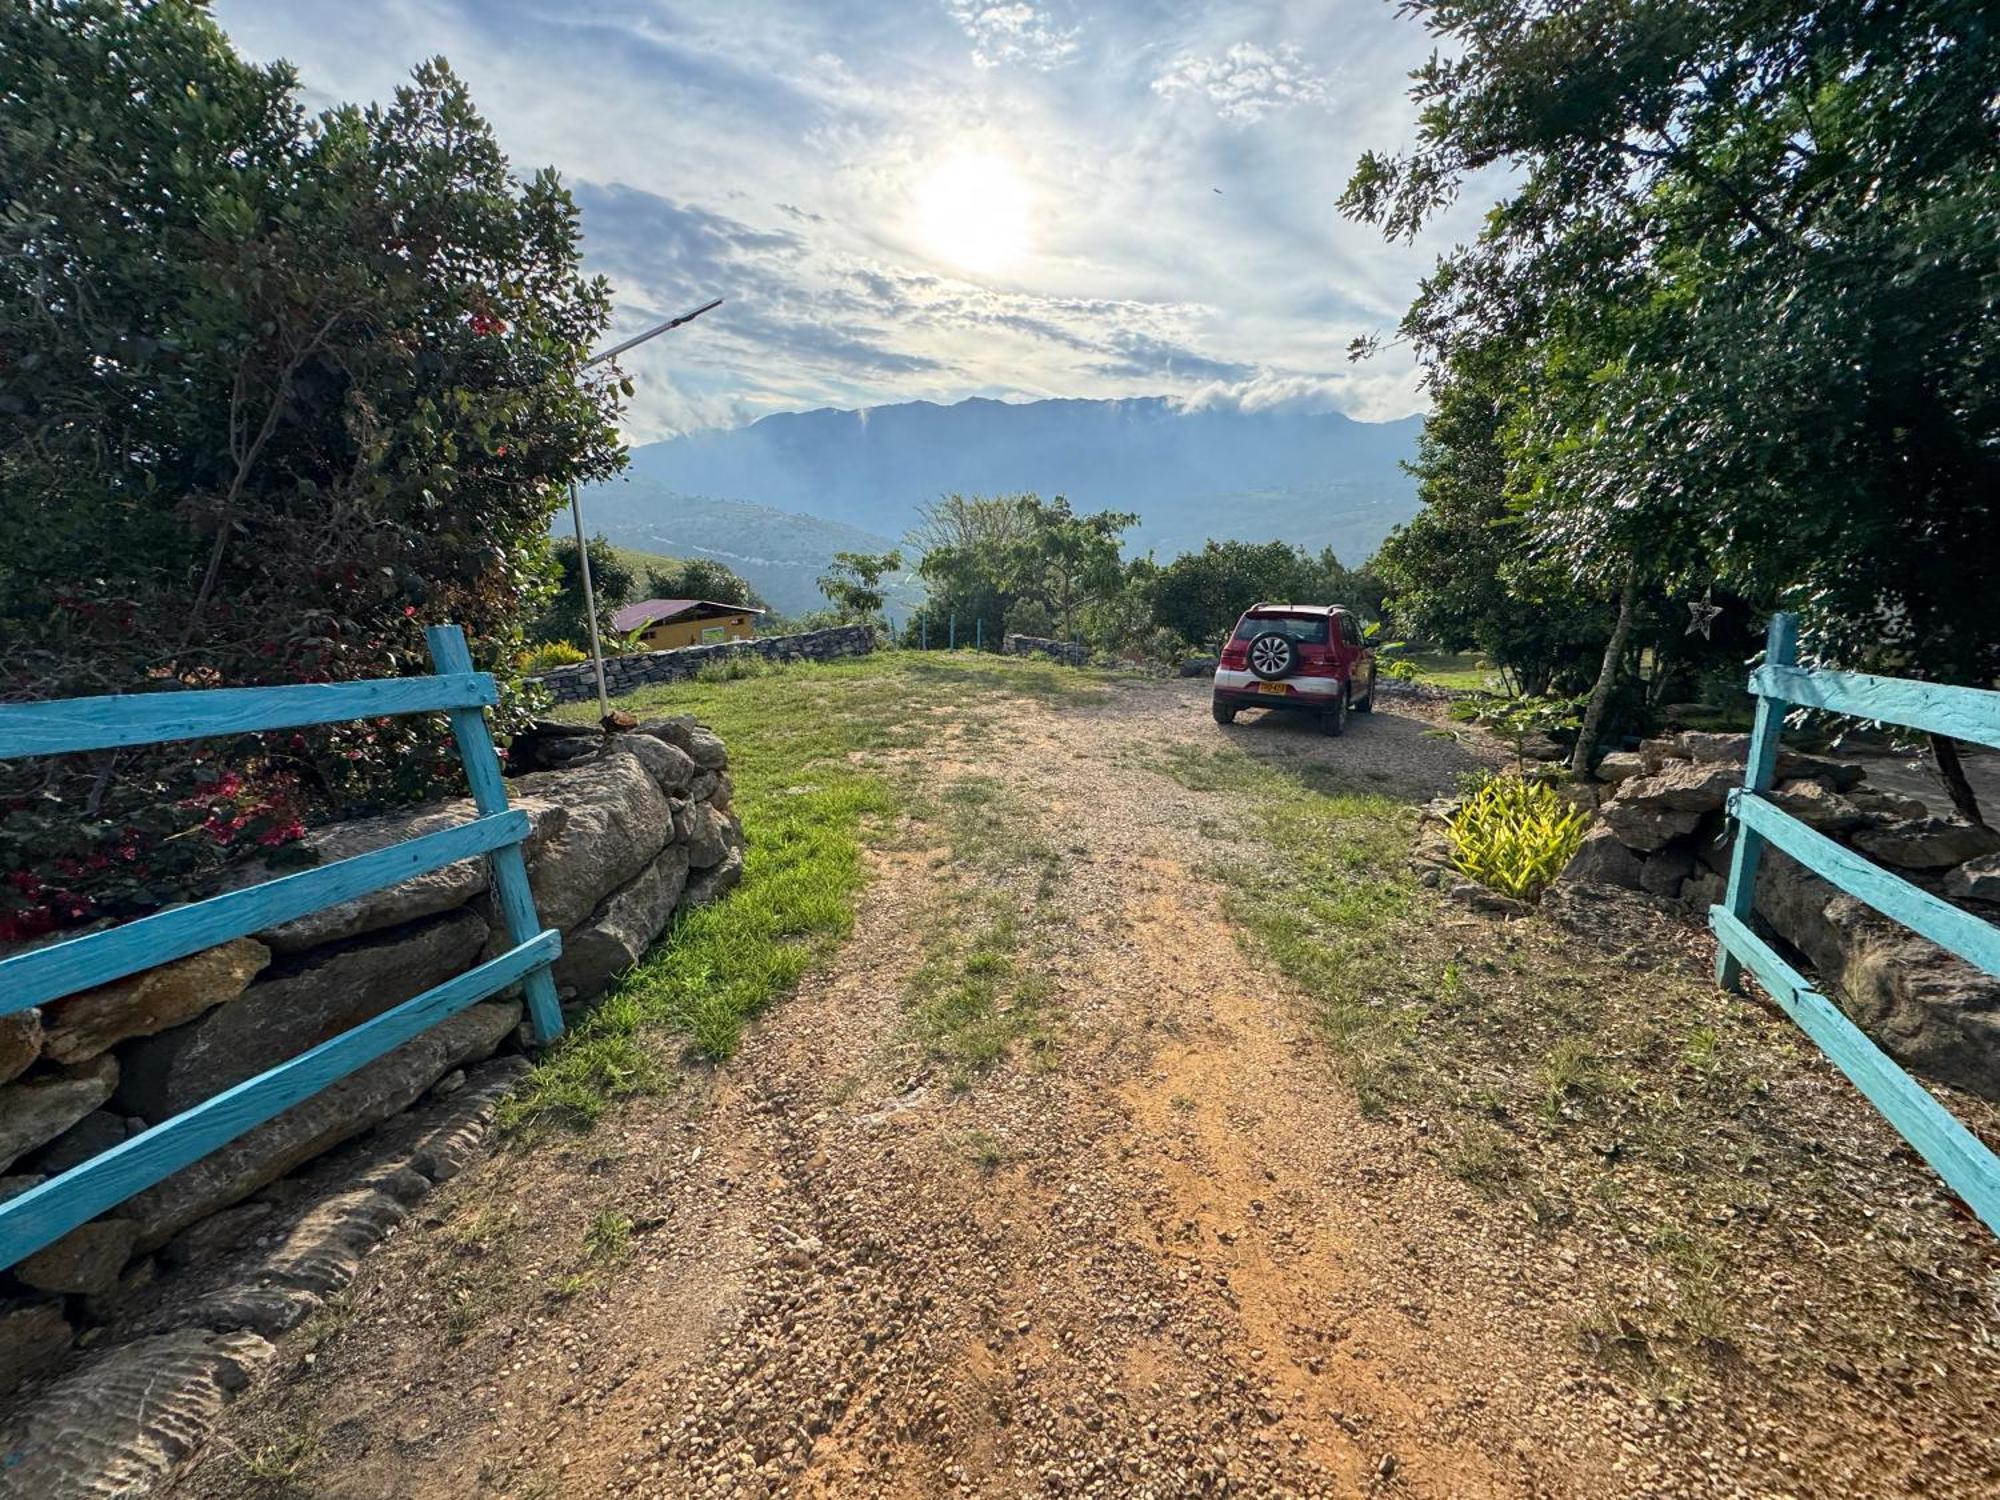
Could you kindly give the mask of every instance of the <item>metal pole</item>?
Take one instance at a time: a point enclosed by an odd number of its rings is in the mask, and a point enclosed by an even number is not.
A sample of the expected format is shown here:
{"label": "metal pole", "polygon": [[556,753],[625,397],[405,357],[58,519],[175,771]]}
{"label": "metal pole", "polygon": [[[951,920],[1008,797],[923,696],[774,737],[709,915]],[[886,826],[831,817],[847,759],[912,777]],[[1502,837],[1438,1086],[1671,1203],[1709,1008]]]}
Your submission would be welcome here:
{"label": "metal pole", "polygon": [[920,650],[928,651],[928,614],[926,613],[922,618],[920,626]]}
{"label": "metal pole", "polygon": [[605,669],[594,602],[594,590],[576,484],[571,484],[571,502],[579,565],[583,585],[590,642],[601,721],[610,718]]}
{"label": "metal pole", "polygon": [[975,651],[983,651],[983,617],[976,617],[975,624]]}
{"label": "metal pole", "polygon": [[948,649],[955,651],[956,647],[956,616],[954,611],[949,617],[948,634]]}

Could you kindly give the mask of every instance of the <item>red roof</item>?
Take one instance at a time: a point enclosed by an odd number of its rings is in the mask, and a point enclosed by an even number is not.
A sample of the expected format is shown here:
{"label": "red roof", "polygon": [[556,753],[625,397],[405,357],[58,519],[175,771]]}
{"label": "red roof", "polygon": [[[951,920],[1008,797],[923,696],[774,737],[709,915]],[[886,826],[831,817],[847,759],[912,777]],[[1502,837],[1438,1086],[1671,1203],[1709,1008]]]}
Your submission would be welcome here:
{"label": "red roof", "polygon": [[611,617],[613,628],[619,632],[628,634],[637,629],[672,620],[697,609],[718,613],[762,614],[762,610],[742,605],[735,605],[695,599],[650,599],[625,606],[615,611]]}

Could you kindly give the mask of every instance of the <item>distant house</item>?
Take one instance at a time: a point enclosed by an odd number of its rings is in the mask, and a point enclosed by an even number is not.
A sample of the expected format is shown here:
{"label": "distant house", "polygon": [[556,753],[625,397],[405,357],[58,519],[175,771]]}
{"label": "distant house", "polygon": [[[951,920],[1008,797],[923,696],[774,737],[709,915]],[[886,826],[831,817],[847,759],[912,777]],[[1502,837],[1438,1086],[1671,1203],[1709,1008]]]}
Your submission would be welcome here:
{"label": "distant house", "polygon": [[757,608],[692,599],[650,599],[622,607],[612,614],[613,628],[623,637],[639,630],[638,642],[646,649],[666,649],[731,640],[748,639],[754,635],[755,619],[765,612]]}

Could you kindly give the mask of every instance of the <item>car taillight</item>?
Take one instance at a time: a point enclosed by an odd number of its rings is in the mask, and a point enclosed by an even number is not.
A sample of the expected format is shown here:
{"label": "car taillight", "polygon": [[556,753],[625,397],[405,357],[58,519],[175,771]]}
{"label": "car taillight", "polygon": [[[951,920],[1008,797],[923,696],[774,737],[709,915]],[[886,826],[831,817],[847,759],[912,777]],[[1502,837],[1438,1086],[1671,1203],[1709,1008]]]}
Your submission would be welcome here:
{"label": "car taillight", "polygon": [[1323,650],[1304,650],[1298,671],[1300,676],[1321,677],[1335,677],[1339,676],[1337,660],[1332,652]]}
{"label": "car taillight", "polygon": [[1232,641],[1224,647],[1219,659],[1221,665],[1234,669],[1243,669],[1247,664],[1247,646],[1243,643]]}

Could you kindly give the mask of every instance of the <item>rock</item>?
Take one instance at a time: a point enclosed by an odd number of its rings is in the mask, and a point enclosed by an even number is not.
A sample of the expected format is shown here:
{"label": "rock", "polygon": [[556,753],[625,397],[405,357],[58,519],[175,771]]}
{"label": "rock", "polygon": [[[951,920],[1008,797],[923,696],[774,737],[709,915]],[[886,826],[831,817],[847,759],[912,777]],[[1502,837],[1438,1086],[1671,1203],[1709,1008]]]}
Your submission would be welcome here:
{"label": "rock", "polygon": [[111,1111],[92,1110],[23,1164],[33,1171],[49,1175],[59,1174],[123,1142],[130,1134],[125,1117]]}
{"label": "rock", "polygon": [[225,1208],[194,1223],[169,1242],[160,1252],[159,1259],[170,1268],[203,1264],[250,1241],[272,1224],[281,1211],[277,1205],[264,1202],[248,1202]]}
{"label": "rock", "polygon": [[115,1285],[137,1238],[137,1226],[128,1219],[108,1218],[84,1223],[52,1244],[16,1264],[12,1273],[27,1285],[43,1292],[92,1293],[108,1291]]}
{"label": "rock", "polygon": [[[488,861],[483,857],[462,861],[264,931],[257,936],[278,953],[296,953],[462,907],[488,889]],[[346,821],[309,832],[301,844],[322,864],[364,853],[460,825],[479,816],[470,798],[370,818]],[[523,849],[530,857],[568,822],[569,806],[559,795],[544,797],[530,794],[510,797],[510,806],[528,813],[531,830]]]}
{"label": "rock", "polygon": [[720,863],[728,851],[729,845],[725,830],[726,820],[705,803],[697,802],[691,808],[686,854],[688,863],[693,869],[706,870]]}
{"label": "rock", "polygon": [[1678,736],[1642,740],[1636,752],[1640,759],[1644,774],[1648,776],[1656,774],[1668,763],[1687,758],[1679,743]]}
{"label": "rock", "polygon": [[1858,828],[1868,821],[1868,815],[1830,787],[1826,780],[1817,777],[1810,779],[1793,779],[1781,783],[1767,796],[1773,805],[1812,828],[1828,835]]}
{"label": "rock", "polygon": [[1541,733],[1530,733],[1524,736],[1520,744],[1520,753],[1525,759],[1548,763],[1564,761],[1568,758],[1568,748],[1548,735]]}
{"label": "rock", "polygon": [[1990,855],[1961,864],[1947,876],[1945,882],[1945,893],[1958,899],[2000,903],[2000,855]]}
{"label": "rock", "polygon": [[1212,656],[1197,656],[1183,659],[1178,663],[1177,676],[1184,678],[1204,677],[1213,676],[1219,665],[1219,658]]}
{"label": "rock", "polygon": [[55,1000],[44,1007],[45,1053],[57,1063],[81,1062],[100,1054],[118,1042],[159,1033],[236,999],[271,959],[271,950],[261,942],[241,937],[110,984]]}
{"label": "rock", "polygon": [[1440,883],[1444,895],[1458,904],[1482,913],[1506,916],[1525,916],[1532,910],[1527,903],[1469,880],[1448,878]]}
{"label": "rock", "polygon": [[[12,1304],[0,1309],[0,1396],[6,1395],[70,1350],[75,1331],[63,1313],[63,1304],[56,1300]],[[7,1494],[5,1471],[0,1469],[0,1494]]]}
{"label": "rock", "polygon": [[0,1496],[12,1500],[79,1500],[99,1496],[140,1496],[152,1493],[211,1433],[225,1404],[276,1356],[272,1344],[257,1334],[186,1330],[118,1345],[52,1385],[10,1422],[0,1440],[8,1465],[0,1474]]}
{"label": "rock", "polygon": [[1697,763],[1724,763],[1742,766],[1746,761],[1750,735],[1746,733],[1729,733],[1698,731],[1684,731],[1677,738],[1676,743],[1682,756]]}
{"label": "rock", "polygon": [[105,1054],[78,1068],[34,1075],[0,1088],[0,1170],[27,1153],[61,1135],[111,1096],[120,1076],[117,1059]]}
{"label": "rock", "polygon": [[1853,791],[1848,798],[1851,803],[1864,813],[1892,820],[1920,820],[1929,815],[1927,805],[1919,799],[1888,791],[1866,788]]}
{"label": "rock", "polygon": [[1975,825],[1934,817],[1861,830],[1852,838],[1856,848],[1887,865],[1910,870],[1942,870],[2000,851],[2000,834]]}
{"label": "rock", "polygon": [[471,1060],[489,1055],[521,1020],[520,1003],[488,1001],[468,1008],[129,1200],[120,1212],[140,1223],[138,1249],[150,1252],[202,1217],[241,1199],[333,1146],[408,1108],[437,1078]]}
{"label": "rock", "polygon": [[700,909],[720,899],[739,883],[743,872],[743,858],[739,849],[731,848],[720,863],[691,878],[682,897],[680,908],[690,910]]}
{"label": "rock", "polygon": [[43,1028],[39,1011],[32,1008],[0,1016],[0,1085],[9,1082],[25,1071],[41,1054],[43,1042]]}
{"label": "rock", "polygon": [[1865,768],[1860,764],[1793,750],[1781,745],[1775,772],[1777,780],[1816,778],[1824,780],[1835,791],[1845,793],[1858,786],[1865,778]]}
{"label": "rock", "polygon": [[309,1210],[271,1253],[258,1263],[253,1274],[257,1280],[309,1291],[323,1297],[338,1293],[352,1281],[363,1255],[381,1241],[409,1212],[407,1205],[390,1194],[373,1188],[363,1188],[327,1198]]}
{"label": "rock", "polygon": [[636,755],[610,755],[581,768],[521,778],[520,788],[533,795],[566,798],[571,811],[565,826],[546,841],[530,863],[530,880],[538,913],[546,925],[567,933],[585,920],[605,897],[637,876],[667,843],[672,824],[667,799]]}
{"label": "rock", "polygon": [[1676,838],[1691,834],[1701,822],[1702,814],[1696,811],[1673,811],[1642,803],[1629,804],[1615,799],[1600,809],[1600,819],[1628,849],[1651,851],[1662,848]]}
{"label": "rock", "polygon": [[1601,759],[1596,767],[1595,776],[1598,781],[1610,784],[1617,784],[1649,772],[1637,752],[1612,752]]}
{"label": "rock", "polygon": [[113,1286],[102,1292],[86,1294],[80,1298],[82,1314],[88,1323],[99,1326],[123,1321],[131,1316],[158,1278],[158,1267],[155,1257],[146,1256],[131,1262],[119,1274]]}
{"label": "rock", "polygon": [[1683,883],[1677,896],[1681,903],[1697,915],[1705,914],[1708,908],[1721,902],[1727,891],[1726,877],[1704,867],[1698,868]]}
{"label": "rock", "polygon": [[721,784],[722,773],[714,771],[702,771],[697,774],[687,787],[687,795],[696,802],[707,803]]}
{"label": "rock", "polygon": [[225,1089],[393,1007],[476,963],[488,937],[485,922],[474,912],[460,911],[348,940],[284,961],[235,1001],[190,1024],[135,1043],[124,1051],[126,1066],[120,1096],[121,1106],[150,1120],[164,1120]]}
{"label": "rock", "polygon": [[1777,850],[1767,850],[1761,862],[1754,909],[1778,935],[1805,956],[1820,988],[1876,1042],[1914,1072],[1966,1088],[1989,1099],[2000,1099],[2000,982],[1838,890]]}
{"label": "rock", "polygon": [[563,997],[591,997],[601,992],[614,977],[639,963],[667,924],[685,886],[689,869],[689,850],[684,845],[670,844],[636,877],[604,900],[588,921],[564,938],[563,950],[552,968],[553,979]]}
{"label": "rock", "polygon": [[721,770],[727,765],[727,751],[723,741],[711,730],[689,716],[673,716],[647,722],[639,726],[638,733],[648,735],[676,746],[688,754],[697,767],[706,770]]}
{"label": "rock", "polygon": [[614,743],[616,749],[639,759],[664,794],[670,797],[684,795],[698,772],[691,757],[677,746],[647,734],[635,733],[619,737]]}
{"label": "rock", "polygon": [[1612,803],[1606,805],[1645,806],[1665,811],[1702,813],[1723,809],[1730,791],[1741,784],[1742,774],[1739,768],[1720,763],[1675,762],[1665,765],[1659,772],[1623,783]]}
{"label": "rock", "polygon": [[46,1174],[32,1172],[0,1176],[0,1203],[3,1203],[23,1193],[47,1180]]}
{"label": "rock", "polygon": [[729,811],[733,803],[733,780],[727,771],[717,774],[717,785],[707,800],[710,806],[723,814]]}
{"label": "rock", "polygon": [[1636,890],[1641,884],[1642,862],[1619,838],[1609,826],[1599,822],[1588,831],[1559,878],[1562,882],[1606,884]]}
{"label": "rock", "polygon": [[1640,890],[1665,899],[1678,899],[1683,882],[1693,874],[1696,864],[1693,852],[1683,848],[1667,848],[1653,854],[1644,860],[1640,877]]}

